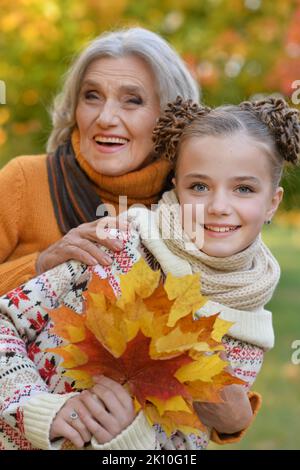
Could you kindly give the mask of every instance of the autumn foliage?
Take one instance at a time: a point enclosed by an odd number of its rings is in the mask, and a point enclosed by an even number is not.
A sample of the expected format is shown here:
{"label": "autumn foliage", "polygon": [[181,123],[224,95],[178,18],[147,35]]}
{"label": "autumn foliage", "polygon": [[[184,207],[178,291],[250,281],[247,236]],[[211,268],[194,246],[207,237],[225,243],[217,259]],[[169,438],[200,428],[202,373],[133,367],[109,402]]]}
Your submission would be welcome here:
{"label": "autumn foliage", "polygon": [[88,388],[93,385],[93,376],[103,374],[124,385],[130,392],[134,400],[137,410],[143,409],[150,423],[159,423],[168,434],[176,430],[196,432],[204,428],[193,408],[193,401],[205,401],[216,402],[220,401],[220,392],[225,385],[242,382],[225,371],[227,363],[220,358],[219,352],[223,349],[221,338],[232,324],[219,319],[217,313],[213,316],[194,319],[194,316],[207,300],[201,295],[199,274],[176,278],[169,273],[163,285],[160,280],[160,272],[151,270],[142,258],[127,274],[120,276],[121,296],[117,298],[107,280],[99,278],[97,274],[93,273],[88,289],[84,295],[84,310],[81,316],[65,306],[48,312],[54,323],[53,332],[66,340],[63,346],[49,350],[63,357],[62,367],[66,370],[65,374],[75,380],[77,389]]}

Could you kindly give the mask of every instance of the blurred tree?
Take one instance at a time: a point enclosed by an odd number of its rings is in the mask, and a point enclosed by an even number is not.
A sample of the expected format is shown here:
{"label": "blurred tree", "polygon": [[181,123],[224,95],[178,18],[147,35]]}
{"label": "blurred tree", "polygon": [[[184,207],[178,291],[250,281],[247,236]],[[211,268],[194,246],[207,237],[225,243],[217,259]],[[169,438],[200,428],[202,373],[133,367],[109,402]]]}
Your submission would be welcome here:
{"label": "blurred tree", "polygon": [[[279,93],[289,98],[293,93],[292,83],[300,78],[300,0],[180,0],[84,0],[16,0],[12,2],[0,0],[0,80],[6,81],[7,105],[0,105],[0,166],[13,157],[19,154],[44,152],[45,145],[51,126],[48,109],[61,84],[63,75],[75,54],[90,40],[105,30],[130,25],[141,25],[161,34],[182,54],[202,88],[202,100],[211,105],[238,101],[271,93]],[[293,180],[290,184],[287,201],[291,204],[291,194],[297,193],[294,200],[300,204],[300,185]],[[300,174],[296,177],[299,183]]]}

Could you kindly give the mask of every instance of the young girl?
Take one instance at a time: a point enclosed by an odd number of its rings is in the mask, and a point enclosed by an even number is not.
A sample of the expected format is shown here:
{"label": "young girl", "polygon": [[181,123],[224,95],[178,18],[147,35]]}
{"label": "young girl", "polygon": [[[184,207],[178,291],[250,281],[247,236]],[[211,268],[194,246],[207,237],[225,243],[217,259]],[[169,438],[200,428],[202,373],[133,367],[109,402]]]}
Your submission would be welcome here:
{"label": "young girl", "polygon": [[[179,97],[175,103],[170,104],[154,130],[156,150],[174,163],[175,175],[173,180],[174,190],[164,193],[156,211],[131,208],[128,212],[132,218],[143,243],[157,260],[164,272],[179,276],[200,272],[202,293],[210,299],[198,312],[199,316],[221,312],[221,318],[234,322],[224,341],[227,358],[235,374],[251,386],[262,364],[264,351],[273,347],[274,341],[271,313],[264,308],[271,298],[280,276],[280,269],[276,260],[261,239],[261,231],[264,224],[269,224],[279,205],[283,195],[283,189],[279,186],[285,161],[296,165],[299,157],[300,124],[298,111],[290,108],[283,99],[270,98],[255,102],[244,102],[236,106],[223,106],[212,109],[190,102],[183,102]],[[204,218],[199,220],[200,207]]]}

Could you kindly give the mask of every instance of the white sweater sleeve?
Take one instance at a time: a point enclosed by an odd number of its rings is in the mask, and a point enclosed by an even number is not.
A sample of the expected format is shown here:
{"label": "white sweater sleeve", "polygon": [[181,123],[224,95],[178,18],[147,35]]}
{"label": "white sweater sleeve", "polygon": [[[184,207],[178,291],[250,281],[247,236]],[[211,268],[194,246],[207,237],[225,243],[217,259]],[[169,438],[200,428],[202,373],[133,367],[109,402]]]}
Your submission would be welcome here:
{"label": "white sweater sleeve", "polygon": [[142,412],[140,412],[132,423],[117,436],[112,440],[104,444],[98,444],[95,438],[92,438],[92,448],[96,450],[148,450],[160,448],[159,447],[157,439],[154,428],[150,426]]}
{"label": "white sweater sleeve", "polygon": [[[46,449],[53,448],[48,439],[51,422],[58,411],[68,399],[74,396],[73,392],[62,395],[50,393],[36,366],[28,355],[28,347],[44,329],[48,322],[48,316],[47,309],[59,304],[62,298],[71,288],[76,279],[81,276],[84,268],[78,269],[78,263],[72,262],[58,266],[51,271],[51,276],[40,276],[13,290],[0,298],[0,417],[11,432],[19,435],[17,440],[22,447],[22,440],[28,440],[35,447]],[[53,285],[46,288],[46,282],[49,278],[53,281]],[[49,292],[53,293],[50,297]]]}

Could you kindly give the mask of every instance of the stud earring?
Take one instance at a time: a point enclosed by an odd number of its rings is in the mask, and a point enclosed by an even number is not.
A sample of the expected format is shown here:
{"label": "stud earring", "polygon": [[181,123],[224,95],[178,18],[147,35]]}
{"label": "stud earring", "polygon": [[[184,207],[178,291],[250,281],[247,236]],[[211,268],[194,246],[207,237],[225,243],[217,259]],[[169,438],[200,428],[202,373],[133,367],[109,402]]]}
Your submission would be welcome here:
{"label": "stud earring", "polygon": [[266,220],[264,223],[264,224],[269,225],[271,224],[271,220]]}

